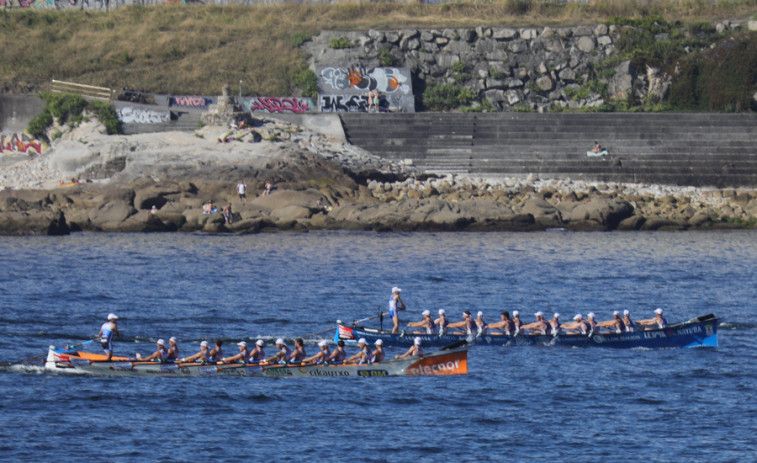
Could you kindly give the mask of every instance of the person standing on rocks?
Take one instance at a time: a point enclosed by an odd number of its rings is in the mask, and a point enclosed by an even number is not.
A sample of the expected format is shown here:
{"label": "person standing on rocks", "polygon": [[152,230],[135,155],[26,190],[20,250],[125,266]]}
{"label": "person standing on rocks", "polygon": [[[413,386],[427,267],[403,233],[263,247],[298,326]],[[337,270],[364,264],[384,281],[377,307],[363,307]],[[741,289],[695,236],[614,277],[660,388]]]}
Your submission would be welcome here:
{"label": "person standing on rocks", "polygon": [[247,201],[247,196],[246,194],[247,190],[247,186],[245,182],[242,180],[240,180],[237,186],[237,191],[240,199],[245,205]]}
{"label": "person standing on rocks", "polygon": [[225,225],[231,225],[232,223],[232,207],[231,203],[228,203],[223,209],[223,213],[225,221]]}

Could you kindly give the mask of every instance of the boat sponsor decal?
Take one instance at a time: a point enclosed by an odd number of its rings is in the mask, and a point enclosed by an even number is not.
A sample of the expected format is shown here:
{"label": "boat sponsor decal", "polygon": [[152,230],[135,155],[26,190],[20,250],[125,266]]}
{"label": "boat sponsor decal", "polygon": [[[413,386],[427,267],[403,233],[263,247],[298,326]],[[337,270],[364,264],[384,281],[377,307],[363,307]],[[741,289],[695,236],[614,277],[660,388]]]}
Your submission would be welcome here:
{"label": "boat sponsor decal", "polygon": [[411,376],[426,375],[444,375],[467,374],[467,352],[460,352],[446,355],[442,357],[432,357],[422,358],[408,367],[407,374]]}
{"label": "boat sponsor decal", "polygon": [[86,359],[77,358],[73,357],[69,357],[69,360],[71,364],[75,367],[79,366],[80,367],[84,366],[88,366],[91,364],[90,360]]}
{"label": "boat sponsor decal", "polygon": [[160,372],[163,373],[177,373],[179,369],[178,365],[174,364],[161,364],[160,367]]}
{"label": "boat sponsor decal", "polygon": [[706,336],[712,336],[714,333],[713,326],[712,324],[708,324],[704,326],[705,330]]}
{"label": "boat sponsor decal", "polygon": [[265,374],[269,376],[293,376],[292,372],[289,368],[283,367],[279,368],[269,368],[265,370]]}
{"label": "boat sponsor decal", "polygon": [[110,365],[112,370],[121,371],[128,371],[133,370],[133,364],[130,362],[114,362]]}
{"label": "boat sponsor decal", "polygon": [[200,366],[202,367],[198,367],[198,372],[200,376],[211,375],[218,373],[218,368],[215,366]]}
{"label": "boat sponsor decal", "polygon": [[339,337],[342,339],[355,339],[355,337],[352,329],[339,325]]}
{"label": "boat sponsor decal", "polygon": [[389,376],[389,375],[388,371],[384,370],[361,370],[363,371],[358,371],[358,376],[363,377],[382,377]]}
{"label": "boat sponsor decal", "polygon": [[319,377],[349,376],[351,376],[350,371],[344,370],[339,370],[329,369],[329,367],[320,367],[314,368],[298,367],[299,372],[304,375],[306,374],[310,376]]}

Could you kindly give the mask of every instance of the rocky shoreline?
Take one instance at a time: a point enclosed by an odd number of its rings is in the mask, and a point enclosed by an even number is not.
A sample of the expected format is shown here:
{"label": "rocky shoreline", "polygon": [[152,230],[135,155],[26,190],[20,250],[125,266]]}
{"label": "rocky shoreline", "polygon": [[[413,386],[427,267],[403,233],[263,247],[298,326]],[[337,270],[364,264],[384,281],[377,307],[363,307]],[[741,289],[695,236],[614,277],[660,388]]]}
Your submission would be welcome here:
{"label": "rocky shoreline", "polygon": [[[757,224],[757,189],[719,189],[633,184],[605,184],[565,179],[515,178],[478,178],[467,176],[429,177],[377,157],[347,143],[312,132],[286,122],[269,119],[248,130],[233,131],[220,127],[206,127],[196,132],[108,136],[102,134],[102,127],[92,121],[67,132],[52,144],[52,149],[40,157],[0,166],[0,235],[60,235],[78,231],[254,233],[284,230],[300,231],[327,229],[390,231],[537,231],[557,228],[579,231],[632,230],[688,230],[752,228]],[[247,203],[242,201],[234,188],[241,179],[249,188]],[[212,199],[219,212],[203,214],[203,204]],[[231,203],[232,221],[226,224],[220,209]],[[275,186],[270,195],[261,194],[267,180]],[[83,182],[72,184],[70,178],[80,178]]]}

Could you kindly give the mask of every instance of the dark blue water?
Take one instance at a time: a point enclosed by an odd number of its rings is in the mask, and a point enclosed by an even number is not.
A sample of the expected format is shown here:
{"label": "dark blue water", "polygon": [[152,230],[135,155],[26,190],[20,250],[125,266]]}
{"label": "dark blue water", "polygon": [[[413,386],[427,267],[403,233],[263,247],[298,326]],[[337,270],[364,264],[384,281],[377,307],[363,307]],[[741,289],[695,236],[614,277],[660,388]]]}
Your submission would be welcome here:
{"label": "dark blue water", "polygon": [[[563,313],[563,318],[592,311],[607,320],[613,310],[630,309],[635,318],[649,317],[654,307],[663,307],[672,323],[712,312],[721,318],[720,348],[651,351],[520,347],[472,349],[468,376],[372,379],[156,378],[106,378],[74,377],[13,368],[0,371],[0,456],[5,461],[359,461],[364,462],[511,461],[754,461],[757,450],[757,406],[755,402],[757,311],[755,307],[757,235],[754,231],[720,233],[644,233],[414,234],[316,233],[243,236],[76,234],[69,237],[0,238],[0,361],[11,362],[46,352],[47,346],[89,339],[111,311],[119,314],[126,341],[116,344],[117,353],[150,352],[155,339],[177,336],[184,353],[196,352],[200,339],[226,338],[229,352],[235,340],[305,335],[332,327],[336,319],[350,320],[374,315],[394,285],[402,287],[409,318],[420,319],[421,310],[445,308],[455,318],[466,308],[481,310],[493,322],[502,308]],[[310,352],[318,340],[331,336],[329,332],[309,339]]]}

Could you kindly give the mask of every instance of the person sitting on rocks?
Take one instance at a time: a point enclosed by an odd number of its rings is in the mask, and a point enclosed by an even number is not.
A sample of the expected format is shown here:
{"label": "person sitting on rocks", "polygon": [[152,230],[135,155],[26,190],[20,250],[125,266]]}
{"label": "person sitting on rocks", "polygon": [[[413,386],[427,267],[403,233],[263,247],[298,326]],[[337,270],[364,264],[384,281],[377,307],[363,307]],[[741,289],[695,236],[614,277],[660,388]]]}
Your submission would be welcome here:
{"label": "person sitting on rocks", "polygon": [[593,148],[589,151],[587,152],[587,156],[592,156],[590,157],[599,156],[603,156],[608,154],[608,152],[606,148],[601,147],[601,145],[595,139]]}
{"label": "person sitting on rocks", "polygon": [[212,200],[209,200],[203,204],[203,213],[204,215],[208,215],[217,212],[218,210],[214,205]]}

